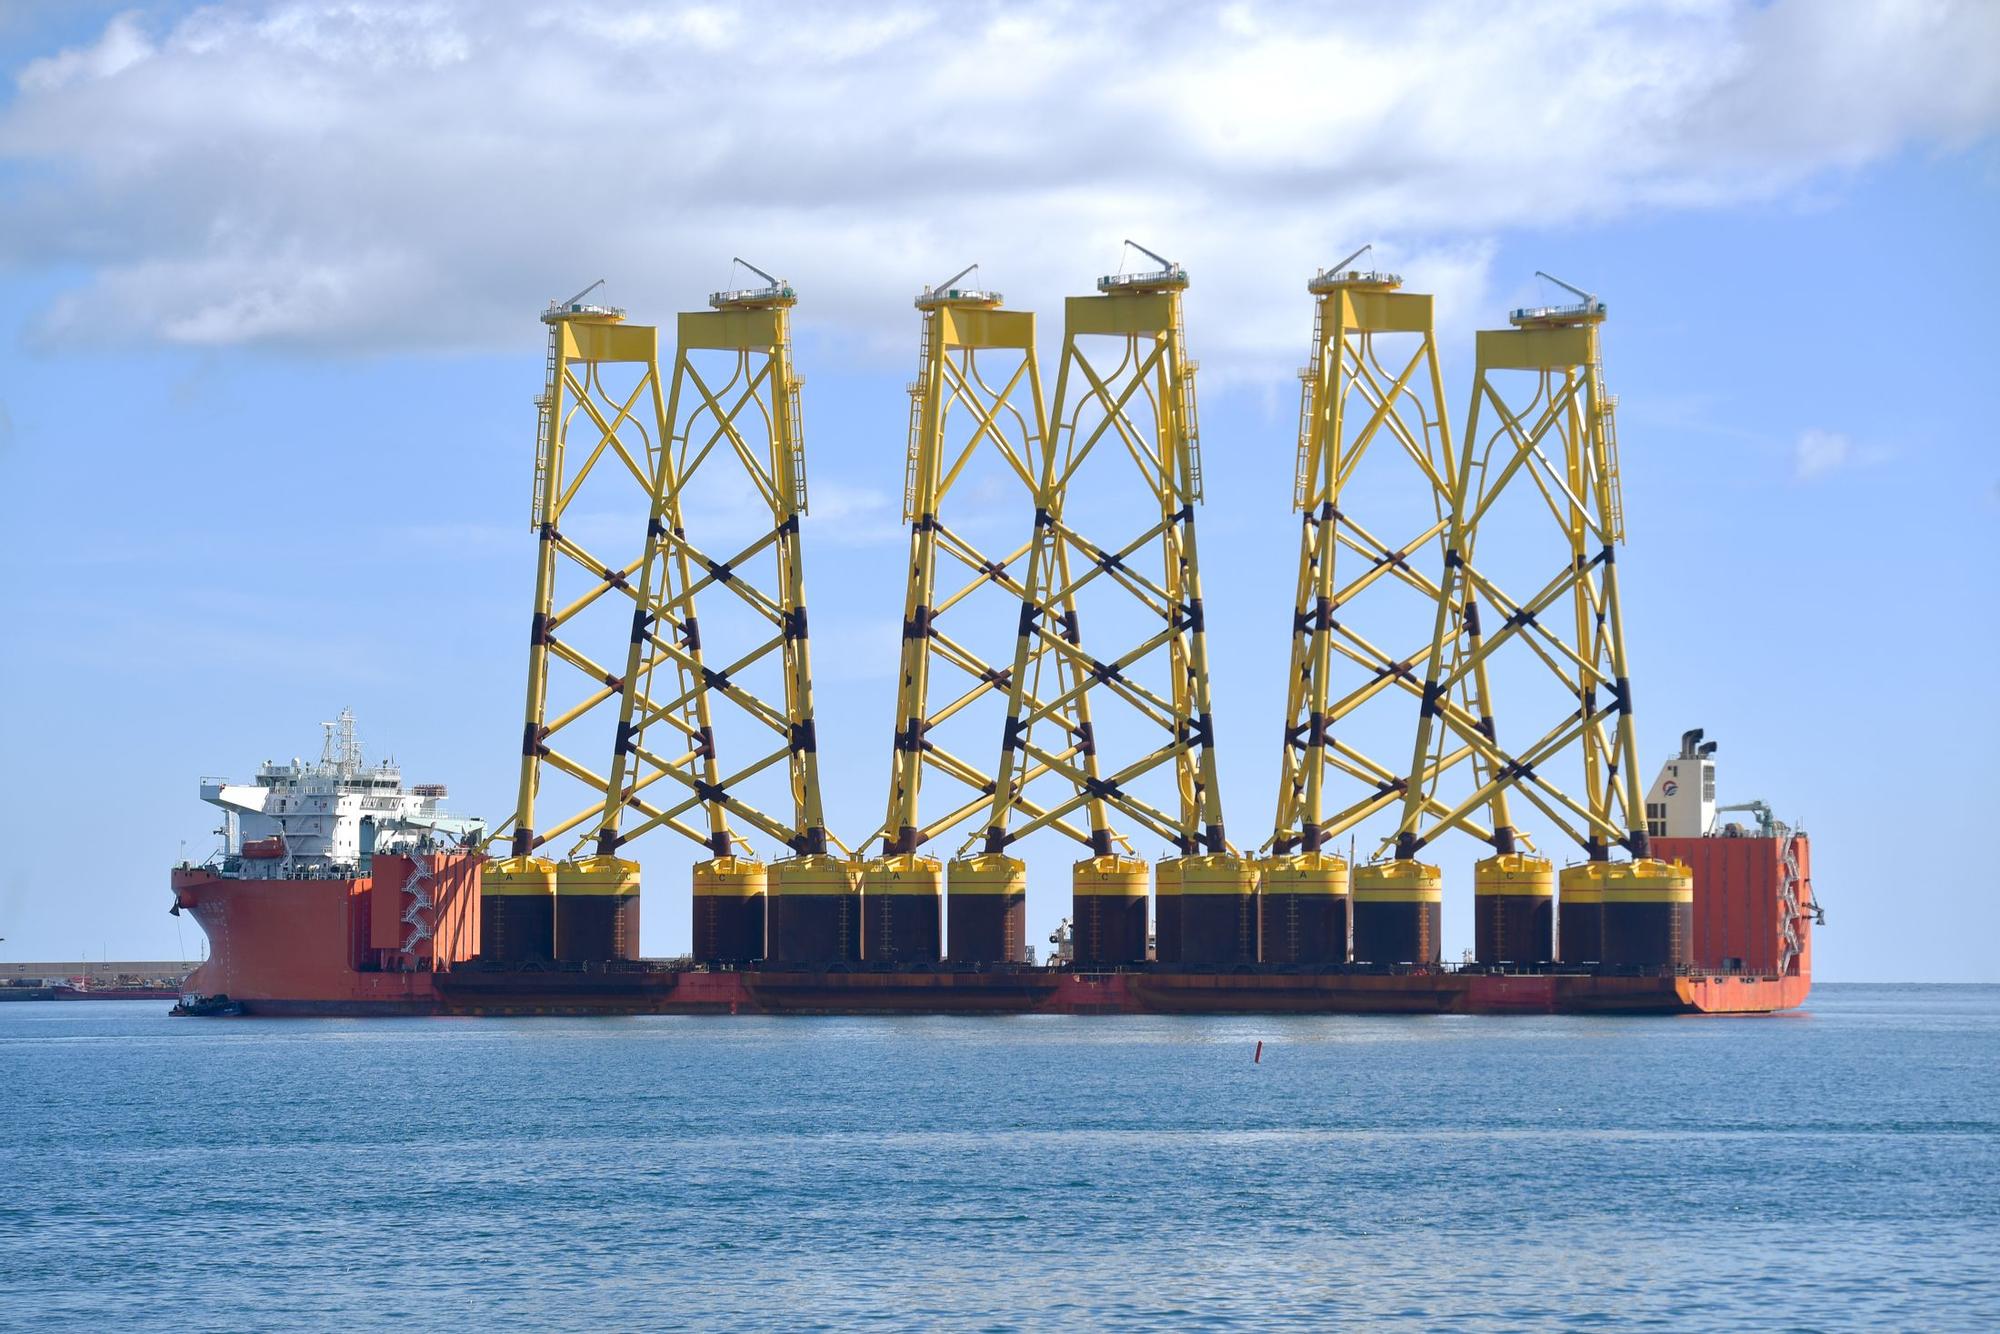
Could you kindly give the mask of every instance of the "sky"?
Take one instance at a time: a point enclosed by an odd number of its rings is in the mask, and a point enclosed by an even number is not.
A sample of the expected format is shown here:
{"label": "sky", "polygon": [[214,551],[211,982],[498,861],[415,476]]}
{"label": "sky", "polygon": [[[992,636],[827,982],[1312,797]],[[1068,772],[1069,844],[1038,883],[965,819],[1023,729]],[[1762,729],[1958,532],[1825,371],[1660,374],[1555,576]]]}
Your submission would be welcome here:
{"label": "sky", "polygon": [[[0,881],[0,958],[197,957],[199,928],[168,915],[167,867],[215,844],[197,780],[315,750],[320,721],[353,706],[367,746],[497,822],[512,806],[534,549],[527,519],[544,304],[600,277],[633,320],[669,325],[749,258],[793,281],[814,507],[804,531],[830,823],[853,842],[882,818],[905,543],[899,492],[919,287],[978,261],[981,281],[1039,316],[1043,376],[1053,384],[1064,296],[1087,292],[1132,237],[1186,264],[1208,496],[1200,521],[1224,801],[1236,841],[1254,848],[1271,823],[1295,541],[1289,489],[1313,272],[1361,245],[1437,301],[1449,421],[1464,420],[1474,331],[1550,294],[1545,269],[1604,297],[1606,379],[1617,396],[1629,546],[1619,557],[1645,778],[1694,725],[1718,741],[1723,800],[1764,799],[1813,834],[1821,979],[1998,981],[1996,876],[1976,841],[1994,805],[2000,724],[1984,700],[1999,642],[1994,306],[2000,301],[2000,8],[1978,3],[1667,3],[1285,6],[981,4],[658,6],[311,3],[103,6],[0,4],[0,482],[11,502],[0,536],[0,800],[13,819]],[[685,949],[688,846],[646,841],[645,951]],[[1068,847],[1051,834],[1029,841],[1031,941],[1066,913]],[[1469,838],[1431,849],[1447,874],[1446,957],[1471,944]],[[996,496],[979,517],[997,532],[1028,521]]]}

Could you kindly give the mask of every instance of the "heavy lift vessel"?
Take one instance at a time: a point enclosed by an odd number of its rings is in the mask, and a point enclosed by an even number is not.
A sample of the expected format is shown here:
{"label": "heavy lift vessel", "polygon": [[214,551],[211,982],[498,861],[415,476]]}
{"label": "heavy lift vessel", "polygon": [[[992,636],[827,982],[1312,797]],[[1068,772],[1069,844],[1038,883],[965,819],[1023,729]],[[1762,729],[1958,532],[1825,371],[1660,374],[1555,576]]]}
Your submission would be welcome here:
{"label": "heavy lift vessel", "polygon": [[[904,510],[911,536],[885,821],[853,851],[828,832],[821,812],[801,537],[808,498],[788,283],[765,272],[678,319],[671,376],[661,376],[658,332],[583,294],[551,306],[533,492],[538,555],[516,811],[490,838],[389,774],[364,773],[352,738],[311,772],[261,774],[256,788],[203,787],[227,813],[221,856],[174,872],[175,911],[192,911],[212,945],[182,1007],[193,1013],[1063,1012],[1763,1012],[1802,1004],[1809,988],[1813,902],[1808,841],[1757,803],[1717,806],[1712,744],[1690,731],[1642,801],[1615,558],[1624,536],[1613,409],[1603,381],[1596,296],[1511,312],[1508,329],[1482,332],[1464,435],[1450,438],[1429,298],[1351,256],[1317,275],[1292,501],[1302,518],[1277,816],[1260,856],[1227,840],[1216,776],[1195,512],[1203,494],[1193,375],[1180,313],[1186,269],[1128,241],[1157,267],[1110,275],[1066,306],[1062,359],[1049,405],[1036,367],[1034,318],[959,275],[917,296],[922,335],[905,464]],[[639,869],[624,846],[662,826],[698,842],[690,959],[638,958]],[[1045,828],[1079,844],[1064,955],[1038,968],[1025,945],[1025,865],[1008,849]],[[1459,965],[1441,960],[1442,869],[1419,855],[1455,829],[1488,846],[1474,870],[1475,952]],[[994,554],[975,545],[951,498],[984,464],[1022,488],[1023,542]],[[1512,659],[1572,704],[1529,745],[1500,730]],[[1551,576],[1511,594],[1479,546],[1483,528],[1517,554],[1537,547],[1508,504],[1527,496]],[[564,519],[579,500],[645,513],[631,547],[601,551]],[[1365,752],[1357,723],[1371,711],[1414,733],[1407,766]],[[1514,819],[1532,809],[1582,854],[1560,872]],[[1379,814],[1396,825],[1366,863],[1339,855],[1336,840]],[[1407,653],[1384,636],[1397,602],[1424,609],[1433,633]],[[1176,849],[1157,865],[1136,858],[1116,816]],[[1355,484],[1357,469],[1388,481],[1403,507]],[[920,805],[926,776],[947,782],[942,810]],[[947,863],[924,848],[957,831],[965,843]],[[1738,808],[1757,814],[1755,830],[1718,820]]]}

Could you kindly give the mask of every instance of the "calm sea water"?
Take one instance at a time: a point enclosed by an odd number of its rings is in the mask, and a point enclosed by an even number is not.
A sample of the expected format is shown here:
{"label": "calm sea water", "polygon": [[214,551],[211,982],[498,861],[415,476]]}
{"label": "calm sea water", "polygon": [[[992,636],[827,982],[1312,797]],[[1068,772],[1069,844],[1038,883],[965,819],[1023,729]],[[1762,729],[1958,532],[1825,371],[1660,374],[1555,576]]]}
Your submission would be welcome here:
{"label": "calm sea water", "polygon": [[2000,987],[1825,987],[1805,1013],[1754,1019],[1095,1019],[169,1020],[162,1003],[0,1004],[0,1323],[10,1328],[839,1326],[864,1322],[1006,1328],[1113,1322],[1177,1326],[1363,1320],[1501,1327],[1634,1321],[1674,1327],[2000,1326]]}

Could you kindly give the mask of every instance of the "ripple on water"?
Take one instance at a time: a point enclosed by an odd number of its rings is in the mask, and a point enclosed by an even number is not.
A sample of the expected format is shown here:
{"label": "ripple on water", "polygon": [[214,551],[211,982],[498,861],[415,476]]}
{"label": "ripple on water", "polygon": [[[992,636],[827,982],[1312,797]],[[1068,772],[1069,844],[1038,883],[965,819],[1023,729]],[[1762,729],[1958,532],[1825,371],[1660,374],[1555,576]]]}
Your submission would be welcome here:
{"label": "ripple on water", "polygon": [[999,1329],[1115,1320],[1196,1327],[1354,1320],[1476,1326],[2000,1326],[2000,988],[1821,988],[1807,1014],[1753,1021],[1573,1019],[647,1019],[600,1021],[173,1021],[155,1003],[0,1006],[1,1310],[34,1312],[38,1327],[523,1325],[575,1330],[680,1323],[832,1327],[868,1321]]}

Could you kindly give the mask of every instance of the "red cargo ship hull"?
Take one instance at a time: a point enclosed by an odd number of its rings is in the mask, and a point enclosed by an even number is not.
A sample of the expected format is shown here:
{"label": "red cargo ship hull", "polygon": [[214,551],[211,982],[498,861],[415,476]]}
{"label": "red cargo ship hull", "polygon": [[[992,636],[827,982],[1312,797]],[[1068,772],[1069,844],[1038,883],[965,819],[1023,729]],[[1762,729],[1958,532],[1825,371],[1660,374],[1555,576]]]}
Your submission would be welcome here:
{"label": "red cargo ship hull", "polygon": [[209,957],[184,983],[184,994],[205,997],[225,996],[242,1003],[246,1012],[312,1014],[427,1014],[439,1012],[431,980],[439,971],[478,957],[479,856],[468,853],[435,853],[422,858],[429,875],[422,891],[431,904],[421,912],[425,934],[406,919],[415,898],[410,882],[412,857],[378,856],[370,874],[351,878],[259,879],[227,876],[206,868],[178,868],[172,873],[175,906],[193,916],[209,938]]}
{"label": "red cargo ship hull", "polygon": [[[1764,1013],[1802,1005],[1810,989],[1810,859],[1803,835],[1791,840],[1744,838],[1656,840],[1656,855],[1681,858],[1696,869],[1695,965],[1691,970],[1608,974],[1552,967],[1507,973],[1456,969],[1291,968],[1262,964],[1212,971],[1160,964],[1106,971],[1035,967],[866,969],[765,966],[713,971],[657,962],[502,967],[479,962],[479,857],[465,852],[427,856],[430,936],[412,940],[411,859],[378,857],[373,875],[349,879],[244,880],[190,868],[174,872],[175,899],[208,933],[212,956],[186,984],[193,996],[226,997],[250,1014],[1032,1014],[1350,1013],[1381,1014]],[[1799,875],[1786,881],[1787,850]]]}

